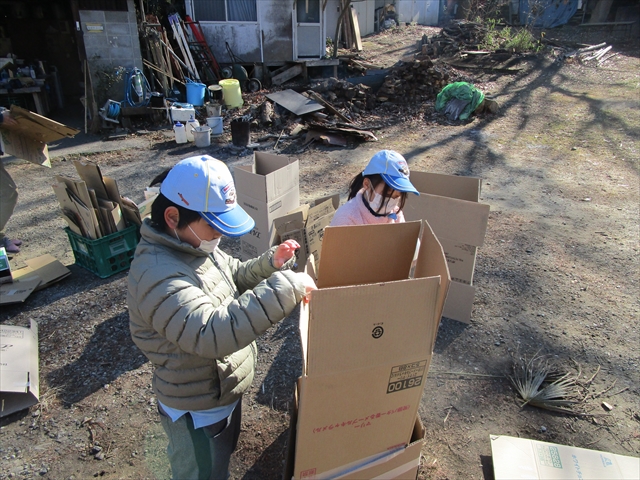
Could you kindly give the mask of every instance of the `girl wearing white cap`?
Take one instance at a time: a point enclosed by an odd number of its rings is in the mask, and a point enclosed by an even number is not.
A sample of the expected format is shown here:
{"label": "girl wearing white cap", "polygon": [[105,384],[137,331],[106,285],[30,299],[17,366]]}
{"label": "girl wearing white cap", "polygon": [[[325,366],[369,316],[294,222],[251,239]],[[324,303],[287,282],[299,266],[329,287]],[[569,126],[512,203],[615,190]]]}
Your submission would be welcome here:
{"label": "girl wearing white cap", "polygon": [[335,226],[404,222],[404,216],[402,210],[408,193],[419,194],[409,179],[409,169],[406,161],[403,156],[393,150],[381,150],[372,157],[364,171],[356,175],[350,183],[348,201],[337,210],[330,225]]}
{"label": "girl wearing white cap", "polygon": [[306,273],[295,273],[287,268],[294,260],[294,254],[299,245],[294,241],[288,241],[249,261],[241,262],[216,248],[222,236],[238,237],[251,231],[256,223],[237,203],[233,179],[225,164],[209,156],[185,158],[161,178],[160,194],[153,203],[151,217],[143,222],[140,241],[128,277],[128,307],[133,341],[154,365],[153,386],[162,425],[169,438],[168,454],[174,479],[227,479],[230,456],[235,448],[240,430],[242,395],[252,384],[257,353],[255,339],[273,325],[284,319],[316,286]]}

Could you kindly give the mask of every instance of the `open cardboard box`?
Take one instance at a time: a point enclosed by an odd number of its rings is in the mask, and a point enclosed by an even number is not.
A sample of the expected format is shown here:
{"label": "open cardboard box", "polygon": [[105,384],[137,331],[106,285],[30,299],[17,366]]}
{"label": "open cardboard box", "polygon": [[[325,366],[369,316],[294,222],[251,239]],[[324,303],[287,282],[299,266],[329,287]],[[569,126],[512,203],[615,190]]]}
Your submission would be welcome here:
{"label": "open cardboard box", "polygon": [[326,227],[324,235],[317,290],[312,292],[309,305],[301,305],[300,329],[303,357],[303,374],[298,381],[299,395],[293,478],[333,478],[364,467],[375,457],[401,451],[412,443],[415,422],[450,281],[444,252],[426,221],[404,223],[338,227]]}
{"label": "open cardboard box", "polygon": [[38,326],[36,322],[31,320],[30,328],[0,324],[0,418],[37,404],[39,400],[39,373],[38,350]]}
{"label": "open cardboard box", "polygon": [[640,478],[640,458],[620,455],[581,448],[506,436],[490,435],[495,480],[529,479],[534,480],[576,480],[580,479],[601,480],[636,480]]}
{"label": "open cardboard box", "polygon": [[483,245],[490,209],[489,205],[479,203],[482,179],[474,177],[467,177],[411,171],[411,181],[421,195],[408,195],[403,212],[407,221],[423,219],[428,221],[443,247],[447,260],[452,282],[444,312],[444,316],[466,323],[470,321],[475,292],[473,281],[477,249]]}
{"label": "open cardboard box", "polygon": [[330,223],[340,203],[340,198],[338,194],[332,196],[320,198],[309,204],[305,204],[281,217],[274,219],[273,223],[276,231],[276,237],[273,243],[280,243],[290,239],[296,240],[301,246],[298,253],[296,270],[302,271],[308,260],[312,255],[315,263],[314,268],[318,271],[324,230]]}
{"label": "open cardboard box", "polygon": [[259,152],[255,152],[253,164],[234,168],[234,177],[238,203],[255,220],[255,227],[251,232],[241,238],[241,260],[246,260],[257,257],[269,249],[273,243],[275,236],[274,219],[298,207],[300,203],[299,192],[299,160],[290,157]]}

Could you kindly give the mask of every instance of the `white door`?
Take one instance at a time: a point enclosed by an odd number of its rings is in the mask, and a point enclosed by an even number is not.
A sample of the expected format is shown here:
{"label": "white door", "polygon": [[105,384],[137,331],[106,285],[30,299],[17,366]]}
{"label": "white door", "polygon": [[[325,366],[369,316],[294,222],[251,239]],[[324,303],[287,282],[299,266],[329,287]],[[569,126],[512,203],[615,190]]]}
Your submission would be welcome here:
{"label": "white door", "polygon": [[294,36],[294,54],[297,59],[302,58],[321,58],[325,53],[325,43],[322,37],[322,23],[321,0],[295,0],[295,8],[293,12]]}

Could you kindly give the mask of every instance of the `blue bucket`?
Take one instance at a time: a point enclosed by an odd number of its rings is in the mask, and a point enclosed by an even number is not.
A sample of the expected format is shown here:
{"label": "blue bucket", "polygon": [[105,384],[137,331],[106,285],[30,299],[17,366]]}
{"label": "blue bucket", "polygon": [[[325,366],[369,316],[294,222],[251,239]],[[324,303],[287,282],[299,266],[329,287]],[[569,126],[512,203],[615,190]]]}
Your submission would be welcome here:
{"label": "blue bucket", "polygon": [[186,89],[187,103],[191,104],[195,106],[203,106],[206,88],[205,84],[193,82],[189,79],[186,79]]}

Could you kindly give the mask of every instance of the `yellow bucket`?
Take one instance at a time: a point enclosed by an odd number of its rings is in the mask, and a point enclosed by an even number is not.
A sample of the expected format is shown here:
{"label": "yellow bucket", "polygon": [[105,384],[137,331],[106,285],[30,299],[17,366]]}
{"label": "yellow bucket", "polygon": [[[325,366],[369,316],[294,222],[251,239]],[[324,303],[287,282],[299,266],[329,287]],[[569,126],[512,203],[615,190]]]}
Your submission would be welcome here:
{"label": "yellow bucket", "polygon": [[222,87],[223,100],[227,108],[234,108],[243,106],[243,101],[240,88],[240,82],[236,79],[224,79],[219,81],[219,85]]}

